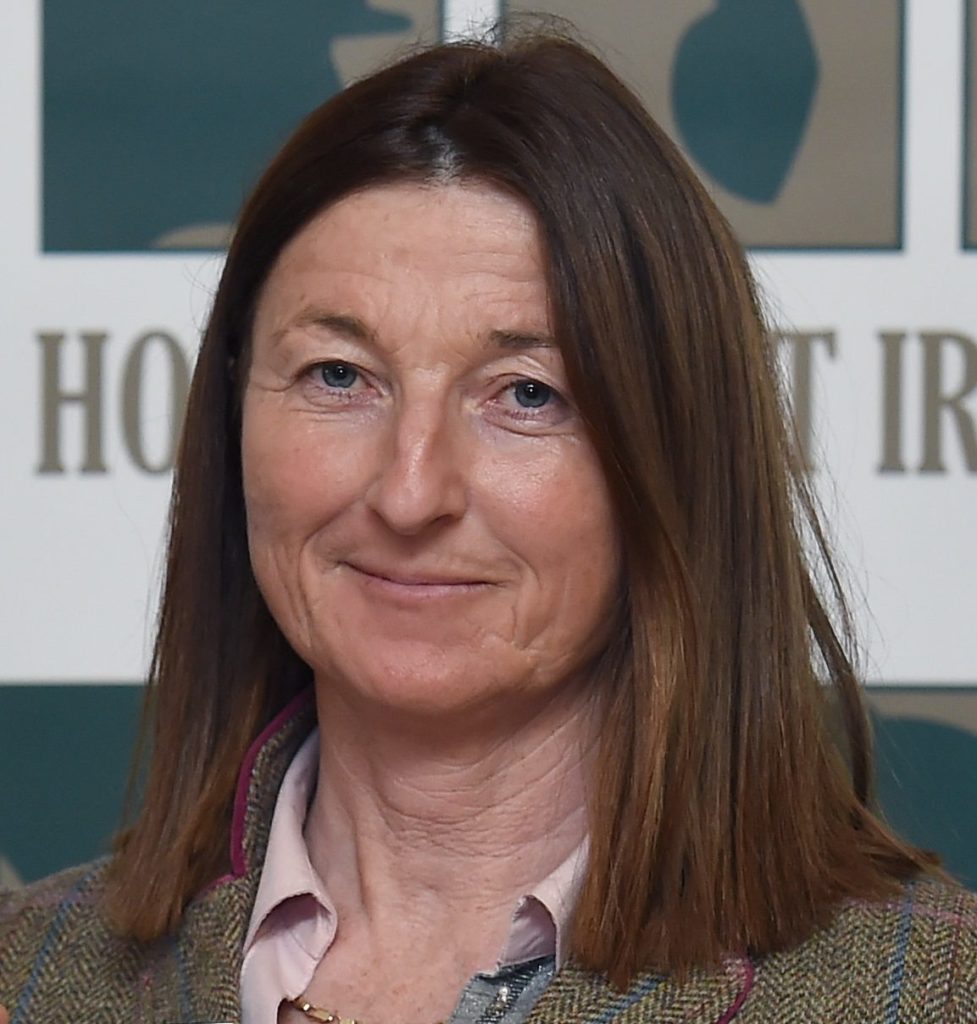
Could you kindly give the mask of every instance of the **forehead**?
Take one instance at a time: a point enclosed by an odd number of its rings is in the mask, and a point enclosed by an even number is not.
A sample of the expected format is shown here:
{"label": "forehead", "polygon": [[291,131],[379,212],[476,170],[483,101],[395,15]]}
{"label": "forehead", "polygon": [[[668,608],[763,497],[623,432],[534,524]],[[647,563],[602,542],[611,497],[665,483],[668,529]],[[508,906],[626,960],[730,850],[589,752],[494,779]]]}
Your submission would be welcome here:
{"label": "forehead", "polygon": [[474,306],[511,305],[540,307],[535,313],[546,315],[548,302],[544,259],[536,217],[524,201],[480,181],[445,184],[397,183],[370,188],[344,198],[316,215],[286,246],[271,271],[259,299],[258,320],[290,314],[296,305],[312,302],[377,302],[396,291],[399,298],[410,297],[417,306],[432,302],[459,308],[474,298]]}

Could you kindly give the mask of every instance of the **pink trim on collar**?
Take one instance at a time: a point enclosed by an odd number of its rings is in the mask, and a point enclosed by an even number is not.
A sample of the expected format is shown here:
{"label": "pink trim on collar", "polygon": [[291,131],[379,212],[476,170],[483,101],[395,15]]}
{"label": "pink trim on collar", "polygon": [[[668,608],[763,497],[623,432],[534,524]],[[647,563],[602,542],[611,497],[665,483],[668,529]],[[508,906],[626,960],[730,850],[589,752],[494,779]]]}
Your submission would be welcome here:
{"label": "pink trim on collar", "polygon": [[752,960],[747,956],[743,956],[738,962],[743,969],[744,977],[742,987],[734,1001],[717,1022],[717,1024],[728,1024],[738,1015],[751,991],[755,981],[755,969]]}
{"label": "pink trim on collar", "polygon": [[244,847],[244,830],[248,796],[254,764],[259,753],[268,740],[291,718],[313,701],[314,689],[310,686],[290,700],[286,706],[269,722],[252,743],[243,760],[237,783],[230,833],[230,849],[231,871],[211,882],[204,892],[241,877],[248,871]]}

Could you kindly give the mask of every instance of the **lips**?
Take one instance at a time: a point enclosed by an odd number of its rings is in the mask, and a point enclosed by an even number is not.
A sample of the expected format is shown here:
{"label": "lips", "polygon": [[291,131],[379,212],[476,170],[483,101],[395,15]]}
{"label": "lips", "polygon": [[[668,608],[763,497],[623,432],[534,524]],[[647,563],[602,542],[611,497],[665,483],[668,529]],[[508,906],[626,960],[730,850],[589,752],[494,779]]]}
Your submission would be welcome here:
{"label": "lips", "polygon": [[472,577],[461,577],[457,575],[450,575],[440,572],[393,566],[382,566],[362,563],[346,562],[343,565],[361,576],[394,586],[409,589],[460,589],[489,585],[489,581]]}

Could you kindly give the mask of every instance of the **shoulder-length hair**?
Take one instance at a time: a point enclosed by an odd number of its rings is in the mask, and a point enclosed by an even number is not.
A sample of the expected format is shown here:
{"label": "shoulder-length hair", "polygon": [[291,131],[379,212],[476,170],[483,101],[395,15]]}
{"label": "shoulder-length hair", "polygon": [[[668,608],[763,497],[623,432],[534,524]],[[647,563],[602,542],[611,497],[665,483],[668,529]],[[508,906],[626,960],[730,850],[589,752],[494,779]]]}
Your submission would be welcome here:
{"label": "shoulder-length hair", "polygon": [[153,745],[142,810],[116,851],[109,908],[122,932],[146,941],[177,928],[187,901],[226,867],[226,836],[239,764],[263,724],[312,678],[269,616],[249,567],[240,461],[240,396],[256,299],[280,251],[319,211],[347,195],[385,182],[479,180],[520,198],[535,212],[544,244],[555,329],[572,390],[608,480],[625,552],[620,625],[595,674],[603,715],[602,740],[590,802],[590,858],[574,921],[571,951],[578,962],[623,983],[641,969],[709,965],[732,951],[768,952],[791,946],[828,921],[846,896],[883,896],[931,861],[893,836],[868,809],[871,753],[866,718],[851,662],[844,599],[784,415],[772,349],[744,254],[696,176],[633,94],[592,53],[563,37],[534,35],[499,46],[472,42],[435,46],[357,82],[305,119],[261,179],[240,217],[197,362],[174,482],[166,579],[149,688]]}

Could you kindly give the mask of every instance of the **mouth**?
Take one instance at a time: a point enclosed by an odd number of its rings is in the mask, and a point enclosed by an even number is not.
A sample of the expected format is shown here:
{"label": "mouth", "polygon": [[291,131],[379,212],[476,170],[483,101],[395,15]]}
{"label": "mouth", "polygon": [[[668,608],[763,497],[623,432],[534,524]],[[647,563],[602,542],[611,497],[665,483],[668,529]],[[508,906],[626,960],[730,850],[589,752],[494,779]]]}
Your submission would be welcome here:
{"label": "mouth", "polygon": [[438,573],[401,569],[396,567],[378,567],[343,561],[340,566],[350,571],[367,585],[395,596],[425,598],[460,596],[482,590],[493,585],[485,580],[445,575]]}

